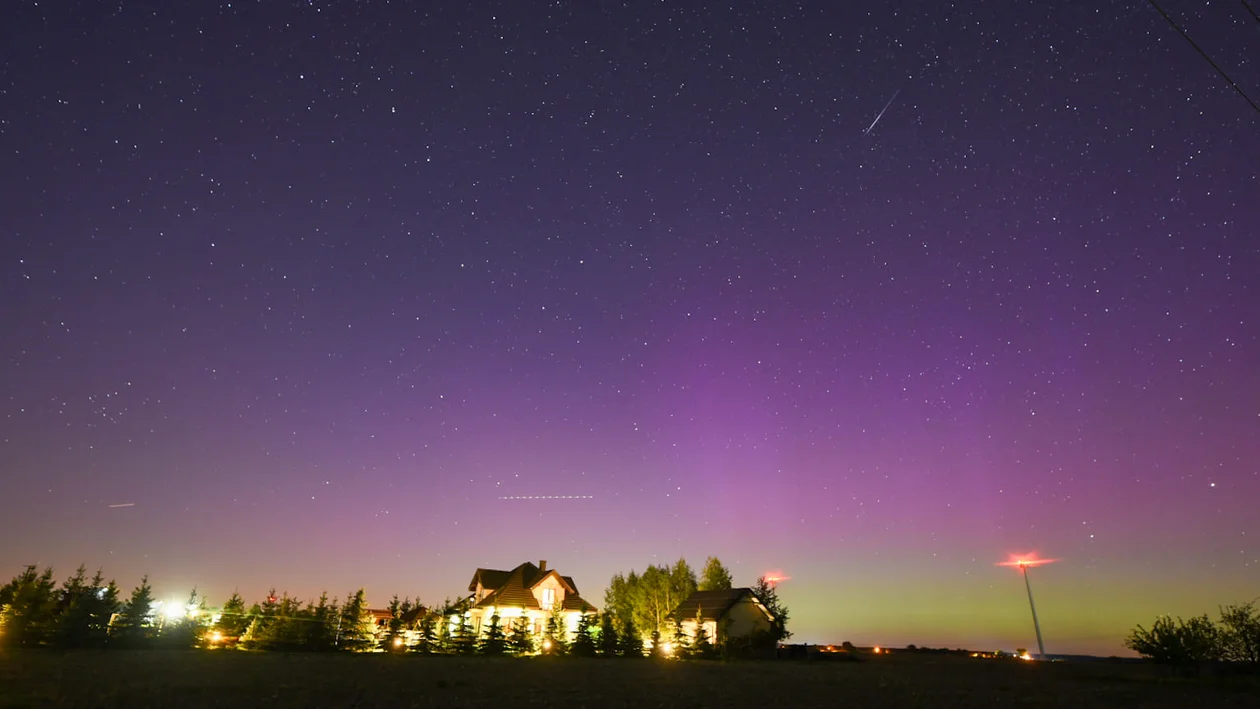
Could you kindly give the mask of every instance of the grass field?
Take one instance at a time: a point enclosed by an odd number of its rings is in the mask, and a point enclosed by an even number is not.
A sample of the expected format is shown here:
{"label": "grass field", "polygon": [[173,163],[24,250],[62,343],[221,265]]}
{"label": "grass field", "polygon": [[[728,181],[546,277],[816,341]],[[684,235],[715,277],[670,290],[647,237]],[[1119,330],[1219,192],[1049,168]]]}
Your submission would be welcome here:
{"label": "grass field", "polygon": [[1148,667],[1131,665],[1007,662],[961,658],[876,658],[864,663],[782,661],[718,663],[559,659],[498,659],[367,655],[295,655],[230,652],[79,652],[24,651],[0,653],[0,707],[174,707],[178,709],[268,707],[565,707],[569,709],[635,707],[1047,707],[1260,707],[1260,685],[1250,678],[1171,679],[1157,677]]}

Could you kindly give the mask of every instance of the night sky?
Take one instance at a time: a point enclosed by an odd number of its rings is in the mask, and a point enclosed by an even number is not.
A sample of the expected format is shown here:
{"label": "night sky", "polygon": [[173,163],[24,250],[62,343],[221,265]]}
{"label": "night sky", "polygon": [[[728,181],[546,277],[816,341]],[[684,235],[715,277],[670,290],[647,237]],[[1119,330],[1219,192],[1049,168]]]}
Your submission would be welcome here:
{"label": "night sky", "polygon": [[[183,597],[195,584],[217,605],[235,588],[256,601],[272,586],[303,598],[365,587],[374,606],[396,593],[434,602],[462,593],[474,569],[547,559],[599,606],[610,575],[655,563],[720,556],[741,585],[772,569],[792,577],[779,588],[798,641],[1035,648],[1020,574],[995,564],[1030,550],[1060,561],[1031,572],[1048,651],[1121,654],[1125,631],[1162,613],[1190,616],[1260,595],[1260,116],[1147,2],[730,2],[717,5],[683,2],[22,2],[9,3],[0,39],[0,570],[6,579],[27,564],[101,567],[128,590],[148,572],[160,597]],[[1260,26],[1239,2],[1164,0],[1165,10],[1254,98]]]}

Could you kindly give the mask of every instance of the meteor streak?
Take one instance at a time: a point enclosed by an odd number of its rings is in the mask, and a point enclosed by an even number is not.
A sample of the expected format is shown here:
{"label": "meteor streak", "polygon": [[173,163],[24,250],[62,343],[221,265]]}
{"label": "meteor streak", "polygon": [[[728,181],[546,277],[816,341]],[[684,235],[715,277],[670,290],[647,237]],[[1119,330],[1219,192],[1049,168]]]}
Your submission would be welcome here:
{"label": "meteor streak", "polygon": [[889,100],[875,118],[868,128],[864,131],[864,135],[868,135],[885,113],[899,94],[901,89],[897,89]]}
{"label": "meteor streak", "polygon": [[594,495],[516,495],[512,496],[501,496],[497,499],[504,500],[533,500],[556,499],[594,499]]}

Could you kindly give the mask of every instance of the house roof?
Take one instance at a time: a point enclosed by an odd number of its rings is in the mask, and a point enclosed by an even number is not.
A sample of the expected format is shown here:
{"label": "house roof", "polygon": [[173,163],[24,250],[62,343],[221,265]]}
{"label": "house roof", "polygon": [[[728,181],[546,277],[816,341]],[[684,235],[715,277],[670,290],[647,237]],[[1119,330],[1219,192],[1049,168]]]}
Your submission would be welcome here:
{"label": "house roof", "polygon": [[475,592],[479,583],[483,587],[492,591],[501,588],[510,581],[517,583],[516,577],[519,573],[519,582],[528,588],[532,588],[536,586],[549,576],[554,575],[573,593],[577,593],[578,589],[572,577],[559,575],[552,569],[544,571],[531,562],[526,562],[509,571],[481,568],[476,570],[468,588],[469,592]]}
{"label": "house roof", "polygon": [[504,581],[475,606],[478,607],[500,606],[523,607],[529,609],[540,609],[539,604],[531,589],[533,584],[533,577],[538,575],[538,568],[531,563],[527,562],[506,573]]}
{"label": "house roof", "polygon": [[521,607],[528,609],[541,609],[532,589],[549,577],[554,576],[567,588],[561,610],[574,610],[584,612],[595,612],[595,607],[580,597],[576,586],[571,577],[561,576],[553,570],[542,571],[539,567],[528,561],[509,571],[477,568],[470,586],[470,591],[475,591],[478,583],[492,591],[474,607],[483,608],[494,606]]}
{"label": "house roof", "polygon": [[767,618],[773,618],[769,612],[756,597],[751,588],[741,587],[737,588],[718,590],[696,591],[679,605],[668,617],[672,619],[685,620],[695,619],[698,615],[705,620],[719,620],[737,603],[749,599],[766,614]]}
{"label": "house roof", "polygon": [[400,616],[404,624],[411,624],[416,622],[429,613],[429,609],[420,605],[416,605]]}
{"label": "house roof", "polygon": [[512,572],[492,569],[477,568],[468,588],[468,592],[476,592],[479,581],[483,587],[494,589],[502,586]]}
{"label": "house roof", "polygon": [[576,593],[566,594],[563,601],[561,610],[566,611],[577,611],[583,613],[593,613],[597,612],[597,608],[583,599]]}
{"label": "house roof", "polygon": [[530,588],[535,588],[543,583],[547,578],[552,577],[556,578],[566,589],[568,593],[577,593],[577,588],[570,577],[562,576],[553,570],[543,571],[539,570],[532,582],[527,582]]}

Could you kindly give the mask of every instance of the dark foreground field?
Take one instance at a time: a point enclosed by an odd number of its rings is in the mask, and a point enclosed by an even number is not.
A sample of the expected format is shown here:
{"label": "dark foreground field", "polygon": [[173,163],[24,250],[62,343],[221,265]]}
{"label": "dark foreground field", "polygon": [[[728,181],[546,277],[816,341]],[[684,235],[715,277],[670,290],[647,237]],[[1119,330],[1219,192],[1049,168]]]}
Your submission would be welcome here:
{"label": "dark foreground field", "polygon": [[0,654],[0,708],[48,706],[77,707],[232,707],[510,707],[553,706],[567,709],[633,707],[1049,707],[1260,707],[1260,686],[1244,678],[1190,680],[1160,679],[1143,666],[1044,664],[946,658],[877,658],[865,663],[813,662],[746,662],[722,663],[555,659],[497,660],[478,658],[258,654],[234,652],[134,652],[68,653],[31,651]]}

